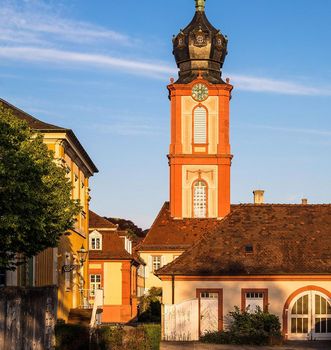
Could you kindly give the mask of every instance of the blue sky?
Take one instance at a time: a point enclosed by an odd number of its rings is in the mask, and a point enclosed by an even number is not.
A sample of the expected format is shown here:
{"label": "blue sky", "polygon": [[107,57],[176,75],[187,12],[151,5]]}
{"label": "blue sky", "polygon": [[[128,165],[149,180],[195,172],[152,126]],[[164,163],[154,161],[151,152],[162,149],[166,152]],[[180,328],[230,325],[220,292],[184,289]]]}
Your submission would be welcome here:
{"label": "blue sky", "polygon": [[[172,36],[188,24],[194,13],[194,0],[140,0],[96,0],[44,1],[38,0],[12,1],[0,0],[0,96],[44,121],[73,129],[101,171],[91,181],[92,197],[91,208],[102,215],[128,218],[145,228],[149,227],[164,201],[168,199],[168,168],[166,156],[169,143],[169,104],[166,87],[170,77],[176,76],[176,68],[172,54]],[[232,203],[252,202],[252,189],[265,188],[267,202],[298,203],[302,197],[308,197],[310,203],[331,203],[331,49],[330,44],[331,28],[331,0],[283,0],[206,0],[207,14],[211,22],[229,37],[229,52],[224,67],[224,77],[229,77],[235,87],[231,104],[231,141],[234,157],[232,169]]]}

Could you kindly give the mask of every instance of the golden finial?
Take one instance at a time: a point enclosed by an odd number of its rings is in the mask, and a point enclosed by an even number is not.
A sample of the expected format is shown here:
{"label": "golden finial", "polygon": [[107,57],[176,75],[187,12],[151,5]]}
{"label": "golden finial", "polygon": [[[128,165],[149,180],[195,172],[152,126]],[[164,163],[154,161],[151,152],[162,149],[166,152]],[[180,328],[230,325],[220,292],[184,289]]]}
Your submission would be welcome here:
{"label": "golden finial", "polygon": [[205,1],[207,0],[195,0],[196,4],[196,11],[200,11],[204,12],[205,8]]}

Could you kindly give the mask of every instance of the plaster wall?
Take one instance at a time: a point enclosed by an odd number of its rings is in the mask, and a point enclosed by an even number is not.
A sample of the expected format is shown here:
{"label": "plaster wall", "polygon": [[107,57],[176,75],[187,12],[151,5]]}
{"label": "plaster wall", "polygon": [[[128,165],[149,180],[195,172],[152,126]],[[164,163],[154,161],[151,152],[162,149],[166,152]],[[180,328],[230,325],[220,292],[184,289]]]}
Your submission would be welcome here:
{"label": "plaster wall", "polygon": [[103,276],[104,280],[103,284],[104,292],[104,305],[122,305],[122,262],[104,262],[104,271]]}
{"label": "plaster wall", "polygon": [[207,209],[208,217],[212,218],[217,217],[218,209],[218,167],[215,165],[184,165],[182,173],[182,193],[183,203],[182,201],[183,209],[182,207],[183,217],[186,218],[193,217],[193,207],[192,188],[193,182],[197,180],[199,175],[198,175],[201,170],[201,179],[206,181],[208,185],[208,192],[207,196],[208,200]]}
{"label": "plaster wall", "polygon": [[[316,286],[331,291],[331,277],[330,281],[306,280],[294,281],[296,280],[272,281],[255,281],[251,280],[243,281],[238,280],[228,281],[175,281],[174,301],[176,305],[190,299],[196,298],[196,289],[223,289],[223,317],[226,324],[226,315],[233,310],[235,306],[241,307],[241,289],[268,289],[268,308],[269,312],[278,316],[282,322],[283,311],[285,303],[291,294],[301,288],[309,286]],[[172,304],[172,281],[162,281],[163,295],[163,304]]]}
{"label": "plaster wall", "polygon": [[[219,100],[218,96],[211,96],[201,103],[199,103],[190,96],[182,96],[182,109],[181,114],[182,136],[183,154],[193,154],[192,143],[192,139],[193,111],[196,106],[201,105],[207,108],[208,112],[207,114],[208,118],[208,154],[217,154],[217,146],[219,138],[218,136],[219,124]],[[204,148],[200,149],[204,151]]]}
{"label": "plaster wall", "polygon": [[163,259],[164,265],[165,265],[173,261],[175,256],[180,256],[183,252],[182,250],[178,251],[175,250],[170,252],[168,251],[159,251],[141,252],[140,254],[141,258],[145,261],[147,265],[145,267],[145,289],[146,291],[153,287],[162,287],[162,283],[160,279],[153,274],[151,263],[151,257],[154,256],[162,256],[161,262]]}

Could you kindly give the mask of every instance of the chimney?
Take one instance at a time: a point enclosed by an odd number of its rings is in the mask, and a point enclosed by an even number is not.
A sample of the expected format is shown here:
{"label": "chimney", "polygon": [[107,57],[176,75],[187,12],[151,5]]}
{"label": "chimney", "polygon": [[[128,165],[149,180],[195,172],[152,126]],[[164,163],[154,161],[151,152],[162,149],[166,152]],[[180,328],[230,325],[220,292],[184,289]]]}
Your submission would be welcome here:
{"label": "chimney", "polygon": [[254,197],[254,204],[264,204],[264,195],[265,191],[263,190],[255,190],[253,191]]}
{"label": "chimney", "polygon": [[302,201],[302,205],[307,205],[308,203],[308,199],[307,198],[303,198]]}

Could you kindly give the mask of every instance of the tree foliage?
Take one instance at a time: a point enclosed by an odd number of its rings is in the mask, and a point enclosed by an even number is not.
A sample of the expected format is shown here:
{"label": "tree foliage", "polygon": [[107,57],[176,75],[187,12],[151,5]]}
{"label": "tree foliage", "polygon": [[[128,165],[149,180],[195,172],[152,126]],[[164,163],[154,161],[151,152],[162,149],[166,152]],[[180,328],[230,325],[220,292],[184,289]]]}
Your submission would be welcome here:
{"label": "tree foliage", "polygon": [[64,169],[56,165],[53,155],[43,142],[43,136],[32,131],[24,121],[20,120],[13,115],[11,110],[0,104],[0,268],[11,269],[18,263],[16,257],[30,258],[48,247],[56,247],[59,241],[60,236],[74,225],[74,216],[79,213],[80,208],[77,202],[71,199],[71,182],[66,178]]}
{"label": "tree foliage", "polygon": [[248,312],[248,310],[241,310],[236,306],[234,311],[229,312],[228,317],[229,325],[225,331],[213,332],[206,332],[200,341],[208,343],[233,344],[258,345],[281,345],[282,341],[281,331],[280,333],[281,325],[278,316],[266,312],[258,308],[253,312]]}
{"label": "tree foliage", "polygon": [[106,217],[105,219],[106,219],[114,224],[118,225],[120,230],[126,230],[130,234],[133,239],[138,241],[146,236],[148,230],[144,230],[136,225],[135,223],[130,220],[119,218]]}
{"label": "tree foliage", "polygon": [[153,287],[149,289],[148,293],[140,298],[140,304],[139,314],[138,318],[139,322],[154,322],[158,323],[161,322],[161,304],[162,292],[162,288]]}

